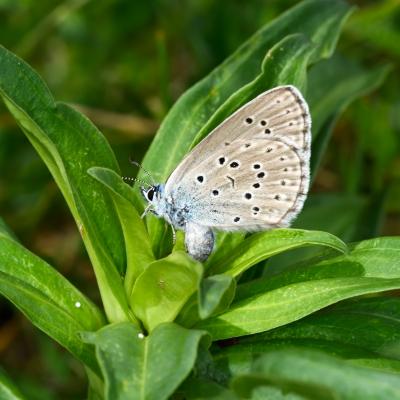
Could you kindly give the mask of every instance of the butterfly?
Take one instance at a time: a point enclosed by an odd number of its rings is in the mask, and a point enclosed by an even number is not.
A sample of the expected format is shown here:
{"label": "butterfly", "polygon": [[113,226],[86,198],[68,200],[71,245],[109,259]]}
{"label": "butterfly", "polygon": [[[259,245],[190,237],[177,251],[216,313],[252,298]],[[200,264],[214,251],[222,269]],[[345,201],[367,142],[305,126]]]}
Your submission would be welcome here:
{"label": "butterfly", "polygon": [[212,252],[214,245],[214,230],[231,231],[241,230],[251,232],[288,226],[302,209],[309,188],[311,139],[311,119],[308,106],[301,93],[296,87],[288,85],[273,88],[261,94],[240,108],[218,126],[204,139],[188,153],[172,173],[165,184],[155,184],[148,187],[141,186],[141,192],[148,204],[145,213],[150,212],[165,219],[173,228],[185,231],[185,244],[188,254],[198,261],[205,261]]}

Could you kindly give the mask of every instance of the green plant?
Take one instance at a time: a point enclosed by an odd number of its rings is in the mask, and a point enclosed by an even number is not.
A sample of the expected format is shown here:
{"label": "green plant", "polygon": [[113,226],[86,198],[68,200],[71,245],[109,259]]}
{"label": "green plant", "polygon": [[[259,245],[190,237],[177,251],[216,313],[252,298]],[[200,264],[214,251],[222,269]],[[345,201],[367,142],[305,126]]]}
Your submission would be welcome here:
{"label": "green plant", "polygon": [[[144,222],[139,215],[143,208],[138,190],[123,183],[117,162],[109,145],[93,124],[67,104],[55,102],[45,84],[29,66],[6,49],[0,47],[0,93],[7,107],[51,172],[75,219],[96,275],[103,306],[102,311],[52,267],[23,247],[4,223],[0,224],[0,292],[20,309],[34,324],[67,349],[85,365],[89,380],[89,399],[164,399],[172,396],[188,398],[341,398],[400,399],[399,328],[400,300],[386,295],[370,297],[361,296],[400,288],[399,254],[400,239],[396,237],[369,239],[347,246],[339,238],[328,232],[302,229],[282,229],[245,236],[241,234],[219,234],[216,251],[204,265],[194,261],[182,250],[182,237],[172,249],[171,232],[164,222],[151,216]],[[264,27],[216,69],[182,96],[167,115],[144,160],[144,165],[161,183],[186,153],[234,110],[264,90],[280,84],[293,84],[305,91],[313,117],[313,148],[312,175],[316,172],[334,124],[340,113],[351,100],[377,87],[383,80],[388,70],[387,66],[367,70],[343,67],[345,62],[332,57],[342,25],[352,10],[342,1],[306,0]],[[0,374],[0,390],[9,398],[23,398],[7,377]],[[322,223],[315,215],[307,221],[316,228]],[[312,214],[313,208],[306,208],[303,215]],[[306,251],[289,251],[306,247]]]}

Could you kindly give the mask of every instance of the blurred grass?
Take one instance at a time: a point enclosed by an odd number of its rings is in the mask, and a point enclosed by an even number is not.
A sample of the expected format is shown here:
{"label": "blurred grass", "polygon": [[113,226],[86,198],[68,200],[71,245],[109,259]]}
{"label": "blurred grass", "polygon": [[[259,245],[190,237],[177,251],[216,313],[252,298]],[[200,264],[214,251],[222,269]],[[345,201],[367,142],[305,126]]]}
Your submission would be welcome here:
{"label": "blurred grass", "polygon": [[[223,60],[263,24],[297,2],[293,0],[267,1],[189,0],[183,4],[177,0],[152,0],[137,2],[125,0],[72,0],[66,1],[0,0],[0,43],[25,59],[43,76],[57,99],[73,103],[89,116],[105,133],[116,153],[124,174],[131,176],[136,174],[128,162],[129,156],[140,161],[165,113],[179,95]],[[391,62],[392,71],[382,87],[352,104],[341,117],[313,185],[315,213],[321,212],[327,226],[336,221],[345,238],[400,234],[400,9],[398,0],[350,1],[360,9],[350,18],[339,41],[338,55],[357,67],[372,68]],[[93,277],[72,219],[49,173],[1,104],[0,114],[0,214],[30,249],[48,260],[93,299],[98,296]],[[55,344],[27,323],[19,313],[2,300],[0,311],[0,350],[3,366],[25,389],[29,399],[84,398],[85,378],[80,366]],[[369,205],[365,209],[352,212],[347,204]],[[336,213],[323,213],[333,204]],[[368,229],[368,225],[380,227],[379,232]],[[44,393],[33,381],[46,388]]]}

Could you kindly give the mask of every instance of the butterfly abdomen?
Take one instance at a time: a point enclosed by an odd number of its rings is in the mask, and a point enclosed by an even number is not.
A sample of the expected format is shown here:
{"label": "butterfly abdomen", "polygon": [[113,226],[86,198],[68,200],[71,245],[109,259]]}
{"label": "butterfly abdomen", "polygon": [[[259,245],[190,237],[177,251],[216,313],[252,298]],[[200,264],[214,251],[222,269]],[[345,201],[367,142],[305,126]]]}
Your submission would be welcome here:
{"label": "butterfly abdomen", "polygon": [[214,235],[211,229],[205,226],[194,224],[196,223],[187,223],[185,233],[185,244],[187,252],[195,259],[202,262],[206,260],[211,253],[213,249],[214,245]]}

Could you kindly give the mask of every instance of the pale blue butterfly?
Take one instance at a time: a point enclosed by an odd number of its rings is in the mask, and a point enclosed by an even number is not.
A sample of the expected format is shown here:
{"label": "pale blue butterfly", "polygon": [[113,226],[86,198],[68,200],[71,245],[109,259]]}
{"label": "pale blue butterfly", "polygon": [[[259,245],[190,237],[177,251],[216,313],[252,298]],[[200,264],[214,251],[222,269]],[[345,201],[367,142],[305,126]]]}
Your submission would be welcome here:
{"label": "pale blue butterfly", "polygon": [[307,104],[298,89],[293,86],[280,86],[265,92],[243,106],[218,126],[185,157],[171,174],[166,183],[153,185],[149,188],[141,187],[142,193],[149,204],[145,212],[151,211],[156,215],[163,218],[175,228],[185,231],[185,243],[187,251],[193,258],[204,262],[210,254],[214,245],[213,229],[227,231],[256,231],[288,226],[301,210],[308,191],[309,181],[309,165],[311,145],[311,119]]}

